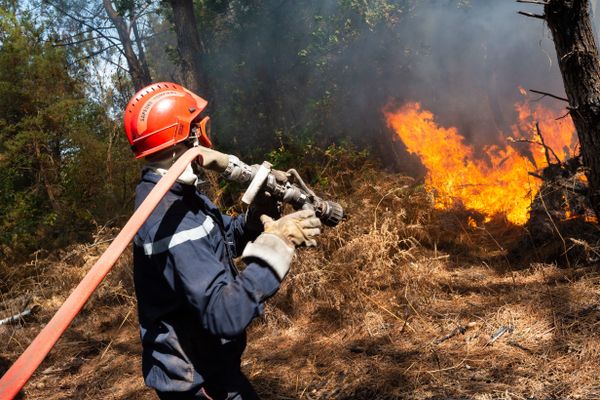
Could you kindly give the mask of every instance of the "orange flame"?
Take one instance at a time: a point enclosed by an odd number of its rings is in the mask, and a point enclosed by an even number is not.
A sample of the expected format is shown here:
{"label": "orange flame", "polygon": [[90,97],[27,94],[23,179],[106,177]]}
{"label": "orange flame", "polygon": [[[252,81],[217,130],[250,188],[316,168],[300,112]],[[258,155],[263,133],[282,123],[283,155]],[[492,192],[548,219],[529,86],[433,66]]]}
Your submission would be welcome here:
{"label": "orange flame", "polygon": [[[417,154],[428,171],[425,184],[434,194],[436,208],[445,209],[458,205],[481,212],[489,218],[498,214],[505,215],[508,220],[516,224],[524,224],[527,220],[531,201],[542,182],[529,176],[528,171],[544,168],[547,164],[544,147],[539,144],[535,123],[537,120],[546,143],[562,161],[575,153],[576,138],[570,117],[555,122],[555,114],[538,104],[532,107],[529,102],[516,104],[519,121],[513,128],[513,133],[517,139],[525,139],[534,143],[527,143],[527,148],[531,154],[531,159],[521,154],[503,138],[501,145],[491,145],[483,148],[484,157],[477,157],[472,146],[466,144],[456,128],[452,127],[446,128],[438,125],[432,113],[422,109],[420,103],[409,103],[394,112],[385,112],[388,124],[398,135],[411,153]],[[552,157],[550,162],[556,162]]]}

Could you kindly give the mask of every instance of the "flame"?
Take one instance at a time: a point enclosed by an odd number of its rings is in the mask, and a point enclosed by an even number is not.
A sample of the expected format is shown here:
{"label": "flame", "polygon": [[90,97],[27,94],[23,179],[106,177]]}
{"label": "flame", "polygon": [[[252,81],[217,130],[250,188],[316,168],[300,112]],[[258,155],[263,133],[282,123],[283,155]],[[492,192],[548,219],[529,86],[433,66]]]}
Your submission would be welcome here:
{"label": "flame", "polygon": [[[527,101],[515,105],[519,120],[513,127],[514,141],[526,141],[526,148],[531,154],[530,158],[522,154],[504,138],[500,139],[501,144],[483,147],[483,156],[477,156],[473,147],[465,143],[463,136],[453,127],[442,127],[435,120],[433,113],[423,109],[418,102],[408,103],[395,111],[386,111],[385,115],[389,126],[394,130],[404,143],[409,151],[419,156],[423,165],[427,168],[426,185],[434,194],[436,208],[445,209],[458,205],[478,211],[487,216],[487,220],[496,215],[503,215],[513,223],[521,225],[527,221],[530,204],[541,183],[539,179],[532,178],[527,172],[545,167],[547,163],[544,147],[540,145],[540,141],[536,128],[537,120],[547,146],[553,149],[562,161],[575,153],[577,142],[574,128],[569,117],[556,121],[554,113],[538,104],[532,105]],[[556,162],[551,154],[551,162]]]}
{"label": "flame", "polygon": [[[517,137],[534,138],[536,142],[541,144],[539,136],[537,132],[536,122],[538,122],[540,131],[544,139],[546,146],[554,151],[561,162],[576,155],[578,142],[574,127],[571,119],[568,115],[564,118],[556,119],[556,113],[538,104],[534,105],[528,102],[523,102],[515,105],[519,121],[517,125],[513,127],[513,134]],[[544,147],[540,145],[534,145],[529,147],[538,170],[548,165],[547,164]],[[554,163],[557,162],[554,155],[550,153],[550,161]]]}
{"label": "flame", "polygon": [[474,229],[478,227],[478,225],[476,221],[470,215],[467,220],[467,225],[472,229]]}

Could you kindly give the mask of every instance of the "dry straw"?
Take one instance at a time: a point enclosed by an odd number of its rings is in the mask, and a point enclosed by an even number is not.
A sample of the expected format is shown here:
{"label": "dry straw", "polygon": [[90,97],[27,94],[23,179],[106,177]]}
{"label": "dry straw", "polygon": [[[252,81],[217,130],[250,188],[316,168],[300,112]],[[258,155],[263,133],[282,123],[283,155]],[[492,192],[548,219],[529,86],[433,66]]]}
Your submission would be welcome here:
{"label": "dry straw", "polygon": [[[470,214],[460,210],[441,213],[432,209],[431,195],[411,179],[366,168],[351,170],[339,169],[320,190],[344,203],[349,216],[338,228],[325,231],[317,249],[302,250],[282,288],[268,304],[265,315],[251,326],[243,368],[264,398],[269,399],[574,399],[600,398],[599,368],[600,364],[600,278],[595,267],[560,268],[549,264],[519,265],[505,257],[506,250],[517,241],[519,230],[498,221],[472,228],[467,222]],[[101,398],[106,399],[149,399],[155,395],[142,385],[130,256],[125,256],[110,275],[27,386],[27,399]],[[9,300],[29,292],[39,311],[16,324],[0,326],[0,367],[6,368],[27,345],[106,246],[104,242],[116,233],[105,229],[91,245],[75,245],[53,256],[41,254],[29,264],[11,268],[11,279],[0,301]]]}

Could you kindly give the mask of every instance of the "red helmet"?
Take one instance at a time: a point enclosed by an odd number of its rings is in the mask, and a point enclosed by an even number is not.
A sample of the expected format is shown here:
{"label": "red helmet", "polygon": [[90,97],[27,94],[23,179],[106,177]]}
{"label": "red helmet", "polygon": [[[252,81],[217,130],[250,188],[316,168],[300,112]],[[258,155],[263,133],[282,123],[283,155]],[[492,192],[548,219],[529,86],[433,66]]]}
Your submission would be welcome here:
{"label": "red helmet", "polygon": [[208,135],[209,124],[210,118],[206,116],[200,120],[199,116],[208,104],[206,100],[177,84],[166,82],[152,84],[138,91],[131,99],[126,107],[124,121],[126,133],[133,150],[137,158],[144,157],[188,139],[194,127],[200,144],[206,147],[212,147],[212,143]]}

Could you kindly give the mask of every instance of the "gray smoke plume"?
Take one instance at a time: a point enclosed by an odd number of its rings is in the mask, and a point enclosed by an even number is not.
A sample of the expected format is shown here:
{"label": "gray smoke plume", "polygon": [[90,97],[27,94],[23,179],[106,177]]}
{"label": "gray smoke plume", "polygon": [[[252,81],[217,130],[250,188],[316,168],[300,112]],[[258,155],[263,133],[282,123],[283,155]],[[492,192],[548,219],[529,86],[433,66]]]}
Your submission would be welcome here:
{"label": "gray smoke plume", "polygon": [[[214,17],[220,33],[212,38],[210,32],[203,32],[209,50],[205,62],[215,94],[214,127],[218,132],[217,144],[235,149],[273,148],[278,145],[276,133],[297,137],[313,133],[324,142],[350,137],[382,154],[388,150],[390,133],[381,111],[389,104],[400,105],[409,101],[417,101],[433,112],[441,125],[457,127],[466,140],[477,147],[496,142],[501,135],[509,135],[516,120],[515,103],[523,100],[519,87],[536,89],[565,96],[550,33],[541,20],[518,15],[519,10],[542,13],[542,6],[519,4],[512,0],[398,0],[359,2],[340,0],[325,0],[244,2],[231,0],[226,12]],[[395,5],[400,12],[389,20],[371,23],[353,7],[360,3],[366,10],[379,8],[384,3]],[[566,103],[546,98],[541,101],[560,116]],[[345,31],[346,20],[351,29]]]}
{"label": "gray smoke plume", "polygon": [[[518,4],[511,0],[474,0],[465,5],[456,5],[456,1],[423,1],[418,3],[408,23],[399,26],[401,36],[407,38],[407,48],[415,53],[409,72],[398,87],[397,101],[410,100],[420,101],[424,107],[433,111],[442,125],[458,127],[460,132],[471,142],[477,145],[493,142],[500,134],[511,134],[510,126],[516,119],[514,104],[524,99],[518,87],[538,89],[564,96],[563,86],[549,32],[540,20],[517,15],[518,10],[542,13],[542,7]],[[555,100],[543,100],[545,105],[557,110],[557,117],[561,115],[559,109],[567,105]],[[540,97],[529,94],[530,99]]]}

